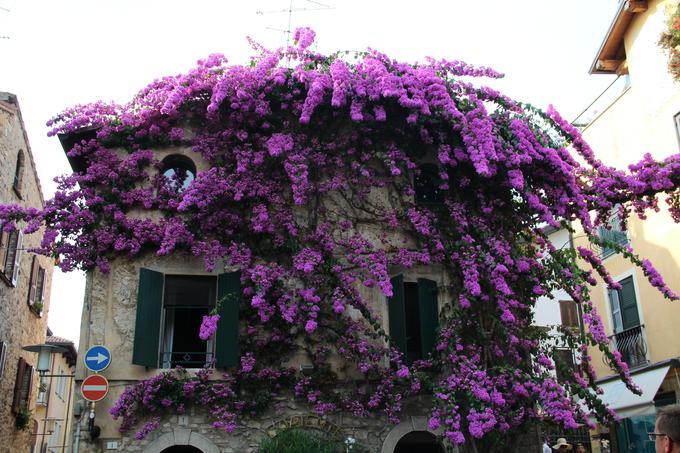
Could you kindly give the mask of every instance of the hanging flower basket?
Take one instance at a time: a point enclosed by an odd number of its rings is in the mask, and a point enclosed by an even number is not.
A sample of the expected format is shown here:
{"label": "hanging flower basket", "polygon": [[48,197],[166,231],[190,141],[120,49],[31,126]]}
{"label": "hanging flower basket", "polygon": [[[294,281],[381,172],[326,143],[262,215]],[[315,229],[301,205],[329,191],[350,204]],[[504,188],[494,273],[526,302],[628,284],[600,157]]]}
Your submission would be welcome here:
{"label": "hanging flower basket", "polygon": [[677,5],[673,10],[667,22],[667,27],[662,33],[658,43],[660,47],[667,50],[669,55],[668,64],[669,71],[676,81],[680,81],[680,5]]}

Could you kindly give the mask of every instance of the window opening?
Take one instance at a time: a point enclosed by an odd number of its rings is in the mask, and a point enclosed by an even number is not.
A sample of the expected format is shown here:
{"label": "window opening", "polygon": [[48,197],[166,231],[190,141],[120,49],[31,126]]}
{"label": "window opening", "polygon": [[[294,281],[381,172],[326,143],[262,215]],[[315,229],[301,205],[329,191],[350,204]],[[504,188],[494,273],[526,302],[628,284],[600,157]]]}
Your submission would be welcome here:
{"label": "window opening", "polygon": [[415,176],[414,180],[415,200],[417,204],[442,204],[444,199],[442,190],[440,189],[441,179],[438,172],[438,167],[434,164],[424,164],[419,167],[419,171]]}
{"label": "window opening", "polygon": [[623,360],[631,366],[637,366],[647,363],[647,346],[644,336],[643,327],[640,323],[638,308],[633,277],[631,276],[619,281],[621,289],[615,290],[609,289],[609,298],[612,315],[612,321],[614,333],[611,338],[612,344],[615,349],[621,353]]}
{"label": "window opening", "polygon": [[165,280],[164,305],[165,310],[162,361],[164,368],[174,368],[178,366],[186,368],[200,368],[213,361],[214,347],[212,340],[204,341],[199,338],[198,334],[203,317],[209,313],[215,305],[216,295],[216,277],[192,276],[166,275]]}
{"label": "window opening", "polygon": [[[618,214],[618,206],[614,210],[614,214],[610,216],[606,224],[599,226],[599,237],[622,246],[628,244],[629,240],[628,239],[627,232],[622,229],[619,215]],[[603,245],[601,251],[601,257],[604,258],[608,257],[616,253],[615,249],[609,248],[605,245]]]}
{"label": "window opening", "polygon": [[21,185],[23,177],[24,161],[24,155],[22,150],[19,150],[15,167],[15,171],[13,184],[13,188],[17,194],[20,194],[21,189]]}
{"label": "window opening", "polygon": [[407,349],[406,354],[409,361],[419,360],[422,359],[421,326],[419,307],[418,287],[417,283],[404,282],[405,307],[406,323],[406,343]]}
{"label": "window opening", "polygon": [[163,160],[162,173],[166,186],[174,191],[181,191],[187,188],[191,182],[195,179],[196,171],[195,166],[191,160],[185,156],[181,155],[170,155]]}

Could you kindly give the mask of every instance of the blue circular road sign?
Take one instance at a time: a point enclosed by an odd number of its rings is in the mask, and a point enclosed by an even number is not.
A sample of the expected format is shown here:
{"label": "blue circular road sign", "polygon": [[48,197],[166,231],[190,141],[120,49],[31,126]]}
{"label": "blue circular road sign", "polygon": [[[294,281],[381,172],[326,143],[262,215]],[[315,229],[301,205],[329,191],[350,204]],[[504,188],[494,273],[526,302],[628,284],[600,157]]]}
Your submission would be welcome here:
{"label": "blue circular road sign", "polygon": [[99,372],[107,368],[111,361],[111,354],[109,350],[104,346],[100,345],[95,345],[88,349],[84,357],[84,362],[86,367],[90,370],[94,372]]}

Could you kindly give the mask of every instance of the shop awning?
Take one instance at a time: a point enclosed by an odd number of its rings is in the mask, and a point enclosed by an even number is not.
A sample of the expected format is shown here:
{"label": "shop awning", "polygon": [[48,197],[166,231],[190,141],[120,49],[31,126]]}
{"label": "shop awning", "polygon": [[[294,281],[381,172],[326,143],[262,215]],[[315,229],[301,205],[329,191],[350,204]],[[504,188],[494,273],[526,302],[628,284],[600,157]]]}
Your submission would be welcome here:
{"label": "shop awning", "polygon": [[628,390],[624,383],[618,379],[600,384],[604,392],[600,397],[603,402],[609,405],[622,419],[640,415],[655,414],[654,397],[670,369],[671,365],[667,365],[653,369],[634,374],[632,377],[633,382],[643,391],[642,395],[637,395]]}

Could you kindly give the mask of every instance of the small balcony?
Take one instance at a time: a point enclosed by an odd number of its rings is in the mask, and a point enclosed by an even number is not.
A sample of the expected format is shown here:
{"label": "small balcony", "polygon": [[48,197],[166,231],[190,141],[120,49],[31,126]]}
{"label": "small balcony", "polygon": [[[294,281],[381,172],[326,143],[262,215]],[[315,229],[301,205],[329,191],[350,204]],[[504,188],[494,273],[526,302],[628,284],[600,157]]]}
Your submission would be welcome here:
{"label": "small balcony", "polygon": [[[610,341],[609,345],[611,350],[620,352],[622,356],[623,361],[627,363],[631,369],[648,363],[647,356],[648,348],[644,336],[644,325],[639,325],[619,332],[609,337]],[[605,357],[604,361],[610,368],[614,369],[613,364]]]}
{"label": "small balcony", "polygon": [[182,351],[168,351],[166,352],[162,352],[162,364],[163,368],[175,368],[179,366],[183,368],[187,368],[191,369],[202,368],[213,365],[214,357],[213,352],[199,351],[186,352]]}

